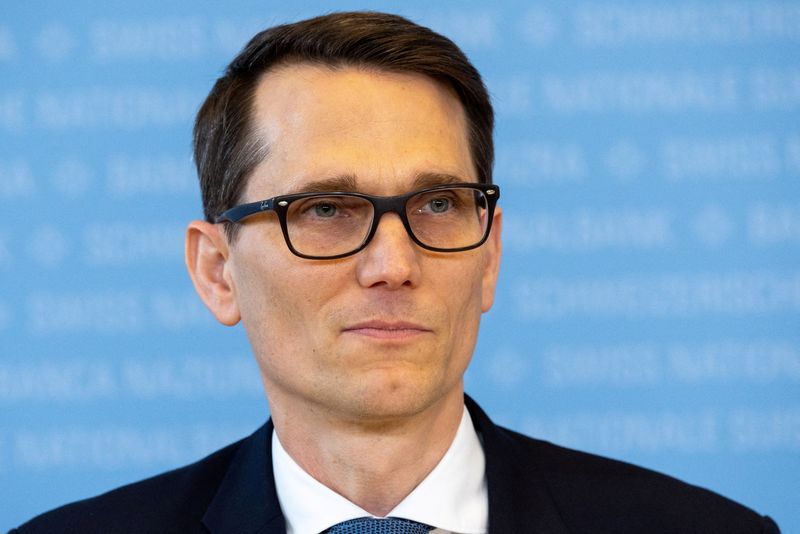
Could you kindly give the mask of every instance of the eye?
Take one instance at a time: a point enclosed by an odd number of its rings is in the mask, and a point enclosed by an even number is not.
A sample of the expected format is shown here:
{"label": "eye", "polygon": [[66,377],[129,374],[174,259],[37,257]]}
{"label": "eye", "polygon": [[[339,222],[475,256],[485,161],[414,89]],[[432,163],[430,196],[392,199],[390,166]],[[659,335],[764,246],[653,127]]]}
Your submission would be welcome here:
{"label": "eye", "polygon": [[322,218],[327,218],[334,217],[337,213],[337,207],[333,203],[327,202],[318,202],[313,205],[313,210],[315,215]]}
{"label": "eye", "polygon": [[432,213],[443,213],[450,209],[451,205],[450,199],[440,197],[431,199],[428,203],[428,207]]}

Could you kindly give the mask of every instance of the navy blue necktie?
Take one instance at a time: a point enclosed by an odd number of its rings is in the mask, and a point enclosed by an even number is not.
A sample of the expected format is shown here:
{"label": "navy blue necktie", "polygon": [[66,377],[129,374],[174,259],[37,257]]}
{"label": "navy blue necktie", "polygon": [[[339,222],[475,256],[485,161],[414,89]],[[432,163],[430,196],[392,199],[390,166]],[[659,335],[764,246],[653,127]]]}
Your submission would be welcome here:
{"label": "navy blue necktie", "polygon": [[327,534],[428,534],[434,527],[406,519],[394,518],[384,518],[380,519],[365,517],[343,522],[335,525],[326,531]]}

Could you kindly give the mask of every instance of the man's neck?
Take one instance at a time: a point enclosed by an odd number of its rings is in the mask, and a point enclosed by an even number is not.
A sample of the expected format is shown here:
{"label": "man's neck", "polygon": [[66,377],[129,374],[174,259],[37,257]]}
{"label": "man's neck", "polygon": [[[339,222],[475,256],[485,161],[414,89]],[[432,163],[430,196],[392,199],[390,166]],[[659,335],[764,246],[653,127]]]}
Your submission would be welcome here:
{"label": "man's neck", "polygon": [[379,516],[385,516],[403,500],[436,466],[452,443],[463,414],[463,391],[455,391],[419,413],[401,418],[364,422],[345,420],[317,410],[289,411],[273,406],[272,416],[275,429],[283,447],[296,463],[317,480],[370,513]]}

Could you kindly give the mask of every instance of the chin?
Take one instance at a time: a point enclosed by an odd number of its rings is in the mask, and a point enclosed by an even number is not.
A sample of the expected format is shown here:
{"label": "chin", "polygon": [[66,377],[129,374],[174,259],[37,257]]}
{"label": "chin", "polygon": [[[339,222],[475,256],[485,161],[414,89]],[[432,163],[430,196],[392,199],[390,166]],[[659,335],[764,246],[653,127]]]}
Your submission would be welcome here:
{"label": "chin", "polygon": [[389,379],[369,380],[369,383],[360,385],[349,399],[339,396],[339,403],[348,405],[346,409],[356,418],[367,421],[372,420],[377,422],[414,416],[426,410],[442,398],[444,392],[429,378],[425,380],[403,380],[393,377]]}

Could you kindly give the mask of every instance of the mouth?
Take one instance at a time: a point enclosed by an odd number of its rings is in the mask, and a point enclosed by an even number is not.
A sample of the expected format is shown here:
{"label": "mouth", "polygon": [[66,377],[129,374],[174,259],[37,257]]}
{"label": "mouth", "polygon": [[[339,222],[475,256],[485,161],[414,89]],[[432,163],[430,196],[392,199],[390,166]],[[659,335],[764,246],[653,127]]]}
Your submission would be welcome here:
{"label": "mouth", "polygon": [[349,326],[342,329],[342,333],[355,335],[384,340],[402,340],[433,332],[431,329],[415,323],[400,321],[366,321]]}

